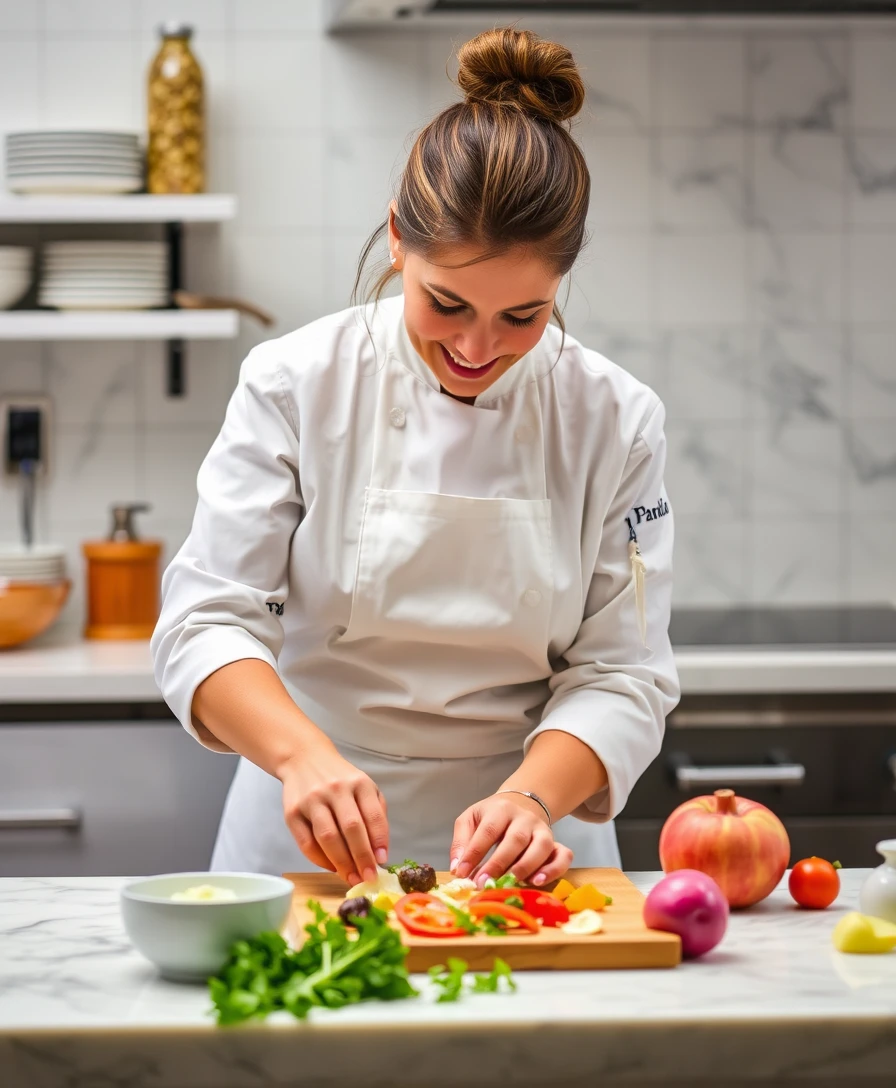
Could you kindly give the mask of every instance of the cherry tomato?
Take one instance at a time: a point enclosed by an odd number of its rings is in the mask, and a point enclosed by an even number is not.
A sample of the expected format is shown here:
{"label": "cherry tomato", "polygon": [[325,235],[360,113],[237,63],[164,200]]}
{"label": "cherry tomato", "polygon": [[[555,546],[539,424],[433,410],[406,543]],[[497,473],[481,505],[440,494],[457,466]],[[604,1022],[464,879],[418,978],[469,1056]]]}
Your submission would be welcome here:
{"label": "cherry tomato", "polygon": [[506,921],[516,923],[517,927],[532,933],[537,933],[539,929],[538,921],[529,913],[513,905],[495,900],[471,901],[469,907],[469,913],[475,919],[481,919],[487,915],[498,916]]}
{"label": "cherry tomato", "polygon": [[473,896],[471,903],[488,902],[505,902],[516,897],[522,901],[524,910],[547,926],[555,926],[568,922],[571,913],[564,903],[551,894],[538,889],[510,888],[497,888],[482,891]]}
{"label": "cherry tomato", "polygon": [[792,869],[789,878],[789,890],[796,903],[803,907],[817,909],[827,908],[836,898],[840,889],[840,882],[837,870],[841,867],[839,862],[831,863],[823,859],[813,856],[798,862]]}
{"label": "cherry tomato", "polygon": [[430,937],[455,937],[464,935],[465,930],[458,926],[454,915],[444,902],[427,893],[414,892],[404,896],[396,902],[394,909],[399,921],[409,933],[419,936]]}

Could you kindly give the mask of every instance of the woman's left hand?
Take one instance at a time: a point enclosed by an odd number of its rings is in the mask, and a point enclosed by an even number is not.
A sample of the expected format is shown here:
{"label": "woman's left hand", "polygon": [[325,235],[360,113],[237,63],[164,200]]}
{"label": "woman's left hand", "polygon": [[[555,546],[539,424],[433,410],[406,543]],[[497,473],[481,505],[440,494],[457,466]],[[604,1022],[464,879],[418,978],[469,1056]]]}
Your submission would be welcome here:
{"label": "woman's left hand", "polygon": [[[573,857],[572,850],[554,841],[552,830],[540,806],[527,798],[514,795],[493,795],[469,807],[457,819],[450,853],[451,871],[458,877],[472,876],[481,887],[488,878],[496,878],[510,871],[517,879],[539,885],[560,877],[570,866]],[[492,846],[496,847],[491,857],[477,869]]]}

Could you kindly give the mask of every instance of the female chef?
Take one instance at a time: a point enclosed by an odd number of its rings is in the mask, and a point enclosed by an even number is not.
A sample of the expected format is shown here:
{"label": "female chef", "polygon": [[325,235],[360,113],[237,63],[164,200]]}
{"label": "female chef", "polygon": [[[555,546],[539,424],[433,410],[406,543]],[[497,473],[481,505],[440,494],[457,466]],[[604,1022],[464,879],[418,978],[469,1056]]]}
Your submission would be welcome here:
{"label": "female chef", "polygon": [[[462,46],[458,82],[466,96],[426,125],[414,144],[385,225],[391,260],[366,306],[334,314],[254,349],[246,359],[221,430],[198,474],[198,502],[191,532],[163,577],[163,608],[153,639],[156,680],[185,729],[209,749],[241,753],[220,826],[211,868],[279,873],[323,866],[353,883],[373,876],[375,864],[411,857],[480,881],[509,871],[538,885],[561,875],[570,864],[619,865],[613,823],[633,785],[660,750],[665,718],[680,694],[668,636],[673,520],[663,487],[664,409],[652,390],[564,333],[554,299],[582,246],[589,201],[589,170],[565,122],[583,106],[584,86],[568,49],[527,32],[499,28]],[[381,301],[384,285],[399,275],[404,295]]]}

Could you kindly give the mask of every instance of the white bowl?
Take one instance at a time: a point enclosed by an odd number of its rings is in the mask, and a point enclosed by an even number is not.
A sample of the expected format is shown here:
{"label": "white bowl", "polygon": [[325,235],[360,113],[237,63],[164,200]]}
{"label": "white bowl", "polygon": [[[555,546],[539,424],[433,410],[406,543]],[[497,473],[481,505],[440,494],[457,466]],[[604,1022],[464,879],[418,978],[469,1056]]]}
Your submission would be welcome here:
{"label": "white bowl", "polygon": [[16,269],[0,268],[0,310],[12,307],[25,295],[31,283],[31,274],[29,268]]}
{"label": "white bowl", "polygon": [[[125,930],[136,949],[156,966],[164,977],[181,981],[203,980],[219,971],[226,961],[234,941],[253,937],[264,931],[280,931],[288,917],[293,891],[293,883],[281,877],[254,873],[194,872],[160,875],[131,881],[121,890],[121,908]],[[202,884],[209,884],[234,890],[237,900],[215,901],[173,901],[171,894]]]}

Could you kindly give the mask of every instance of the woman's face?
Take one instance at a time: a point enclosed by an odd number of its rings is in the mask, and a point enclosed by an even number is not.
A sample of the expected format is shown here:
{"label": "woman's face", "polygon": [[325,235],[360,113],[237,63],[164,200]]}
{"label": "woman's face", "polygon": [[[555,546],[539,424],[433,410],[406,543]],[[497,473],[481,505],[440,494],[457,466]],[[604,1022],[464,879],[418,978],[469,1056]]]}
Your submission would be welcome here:
{"label": "woman's face", "polygon": [[456,397],[472,398],[481,394],[539,341],[552,312],[553,302],[562,277],[550,270],[528,250],[516,250],[472,264],[467,263],[478,254],[474,248],[458,247],[432,265],[417,254],[403,252],[397,238],[390,232],[390,249],[403,276],[404,319],[411,342],[446,391]]}

